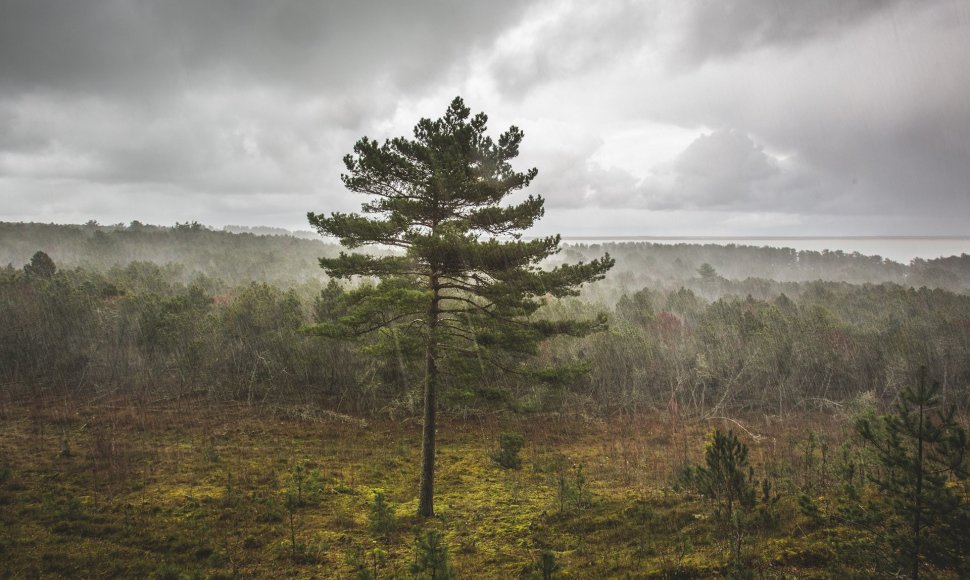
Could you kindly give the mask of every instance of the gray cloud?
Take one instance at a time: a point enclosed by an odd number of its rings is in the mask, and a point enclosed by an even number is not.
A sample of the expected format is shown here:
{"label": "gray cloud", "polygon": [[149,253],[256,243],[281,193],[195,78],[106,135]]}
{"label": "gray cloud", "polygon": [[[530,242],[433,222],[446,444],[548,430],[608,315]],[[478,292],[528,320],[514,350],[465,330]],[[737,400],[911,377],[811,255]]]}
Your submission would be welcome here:
{"label": "gray cloud", "polygon": [[350,2],[327,2],[232,0],[197,2],[193,0],[100,0],[95,2],[4,0],[0,22],[0,88],[8,92],[41,92],[52,90],[93,94],[111,94],[134,91],[144,98],[147,92],[180,92],[206,86],[249,84],[283,86],[299,91],[340,92],[378,80],[395,84],[422,84],[442,73],[453,61],[493,35],[519,14],[521,3],[507,1],[461,5],[439,0],[406,3],[369,0]]}
{"label": "gray cloud", "polygon": [[215,2],[127,0],[40,2],[0,1],[0,179],[0,197],[29,196],[45,180],[63,184],[63,179],[102,185],[109,198],[116,185],[132,185],[188,201],[195,195],[228,194],[274,195],[324,190],[338,206],[345,197],[339,184],[340,159],[356,138],[393,114],[399,101],[442,80],[471,52],[517,18],[522,3],[504,2],[457,7],[447,2],[390,3],[372,2],[334,3],[231,1]]}
{"label": "gray cloud", "polygon": [[688,78],[674,93],[693,95],[689,99],[667,94],[654,110],[686,124],[743,126],[775,148],[793,152],[824,181],[827,211],[862,213],[970,217],[970,163],[970,101],[965,97],[970,91],[970,9],[959,1],[921,4],[900,3],[889,13],[874,14],[833,41],[818,41],[794,54],[770,51],[703,69]]}
{"label": "gray cloud", "polygon": [[818,172],[806,166],[793,156],[778,158],[768,153],[747,134],[736,130],[724,129],[701,135],[671,161],[658,166],[647,176],[639,179],[628,171],[617,167],[605,167],[595,162],[584,162],[585,155],[579,153],[553,166],[553,178],[536,186],[546,196],[550,207],[561,208],[595,207],[624,209],[679,210],[705,210],[809,212],[823,211]]}
{"label": "gray cloud", "polygon": [[767,153],[746,134],[733,130],[719,130],[699,137],[668,165],[663,167],[640,185],[638,196],[646,207],[664,209],[766,209],[792,211],[816,210],[813,196],[811,171],[801,166],[795,158],[779,159]]}
{"label": "gray cloud", "polygon": [[537,180],[534,190],[545,197],[547,207],[558,209],[568,209],[598,207],[643,207],[640,192],[640,180],[625,170],[614,167],[605,167],[581,158],[563,158],[556,163],[548,165],[541,180]]}
{"label": "gray cloud", "polygon": [[551,83],[601,67],[606,63],[630,62],[641,46],[653,33],[656,17],[657,6],[632,0],[615,0],[591,3],[571,0],[556,2],[545,2],[534,6],[519,25],[497,41],[490,65],[490,71],[503,94],[510,96],[522,96],[535,86]]}
{"label": "gray cloud", "polygon": [[687,3],[683,34],[678,46],[678,59],[695,66],[709,59],[729,58],[738,54],[767,47],[795,47],[822,37],[834,36],[851,29],[876,14],[893,10],[894,6],[909,0],[817,0],[806,2],[779,2],[775,0],[722,0]]}
{"label": "gray cloud", "polygon": [[[50,1],[0,0],[0,203],[7,219],[187,220],[301,227],[306,210],[355,209],[359,203],[339,183],[340,158],[363,133],[379,139],[407,133],[418,116],[439,114],[454,94],[464,94],[471,107],[491,113],[496,132],[512,122],[526,129],[522,166],[538,166],[541,175],[532,188],[547,197],[550,217],[569,227],[609,230],[616,215],[675,215],[687,232],[689,216],[724,233],[779,222],[808,233],[824,222],[828,228],[917,228],[962,233],[970,211],[970,7],[963,0],[907,0],[783,3],[767,0],[678,2],[539,0],[530,3],[364,2],[342,3],[151,0]],[[630,227],[667,228],[670,220],[630,218]],[[655,129],[671,139],[647,139]]]}

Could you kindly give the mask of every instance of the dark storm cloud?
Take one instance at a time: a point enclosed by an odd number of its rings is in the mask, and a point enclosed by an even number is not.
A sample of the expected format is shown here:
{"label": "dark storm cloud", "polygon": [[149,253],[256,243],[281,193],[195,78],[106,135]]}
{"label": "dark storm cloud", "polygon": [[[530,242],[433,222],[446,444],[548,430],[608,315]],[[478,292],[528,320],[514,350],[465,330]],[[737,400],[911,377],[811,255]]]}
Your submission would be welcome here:
{"label": "dark storm cloud", "polygon": [[62,1],[4,0],[0,22],[0,88],[6,93],[60,91],[105,95],[128,92],[177,92],[199,86],[243,83],[270,84],[302,91],[340,91],[378,80],[388,80],[393,85],[421,85],[448,68],[455,59],[492,35],[519,14],[519,2],[455,3],[439,0],[419,2],[381,2],[377,1],[329,2],[234,0],[138,0]]}
{"label": "dark storm cloud", "polygon": [[775,0],[707,0],[685,3],[687,10],[682,38],[678,44],[679,57],[691,65],[697,65],[709,59],[727,58],[744,52],[766,47],[795,47],[822,37],[836,35],[848,30],[876,14],[893,9],[894,5],[904,3],[908,0],[821,0],[786,2]]}
{"label": "dark storm cloud", "polygon": [[[346,196],[339,185],[340,158],[358,137],[392,115],[401,100],[432,87],[517,17],[525,5],[511,1],[460,5],[438,0],[419,2],[327,2],[231,0],[198,2],[185,0],[5,1],[0,1],[0,190],[8,207],[23,206],[35,189],[49,198],[68,180],[91,195],[98,187],[79,187],[78,182],[102,187],[94,199],[117,199],[114,204],[104,203],[103,212],[126,215],[155,208],[131,202],[131,186],[191,207],[199,196],[215,194],[251,195],[255,220],[269,212],[256,206],[283,203],[281,194],[322,192],[338,206]],[[197,219],[220,220],[211,214]]]}

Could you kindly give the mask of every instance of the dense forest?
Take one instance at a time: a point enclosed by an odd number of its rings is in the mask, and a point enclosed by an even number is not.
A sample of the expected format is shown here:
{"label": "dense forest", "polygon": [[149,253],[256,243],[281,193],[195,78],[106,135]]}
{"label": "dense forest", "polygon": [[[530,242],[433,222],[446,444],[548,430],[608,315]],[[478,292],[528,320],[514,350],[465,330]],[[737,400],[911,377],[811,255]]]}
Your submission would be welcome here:
{"label": "dense forest", "polygon": [[[474,378],[455,376],[444,403],[465,410],[488,408],[497,401],[513,409],[620,409],[657,408],[675,401],[683,412],[703,415],[725,411],[756,410],[783,414],[791,409],[833,404],[869,393],[890,402],[918,366],[929,366],[948,399],[965,407],[970,401],[970,294],[917,284],[933,271],[960,288],[970,256],[918,262],[907,266],[859,255],[706,245],[617,244],[606,247],[618,262],[609,279],[578,297],[549,303],[539,315],[561,320],[590,309],[609,313],[610,330],[578,340],[552,340],[544,345],[537,361],[572,362],[589,368],[564,385],[545,387],[483,369]],[[0,332],[0,380],[11,386],[65,386],[169,394],[202,391],[221,398],[313,397],[332,401],[342,410],[410,409],[420,377],[420,344],[390,329],[362,339],[356,344],[303,334],[300,329],[338,315],[345,289],[311,268],[319,256],[335,254],[335,246],[287,237],[215,232],[200,226],[110,228],[5,224],[5,237],[29,240],[3,246],[7,256],[43,253],[52,260],[52,272],[30,273],[30,256],[0,271],[0,314],[5,322]],[[567,260],[603,252],[603,247],[566,246]],[[18,249],[33,242],[34,251]]]}
{"label": "dense forest", "polygon": [[[317,258],[336,255],[340,247],[334,242],[327,243],[311,232],[291,232],[278,228],[227,227],[217,231],[195,222],[166,227],[137,223],[104,225],[93,223],[75,225],[0,222],[0,265],[23,266],[38,249],[46,252],[61,269],[81,268],[99,272],[141,261],[178,268],[177,279],[184,284],[199,274],[234,285],[256,281],[285,286],[323,277]],[[553,262],[587,259],[607,251],[618,260],[606,283],[590,287],[590,292],[602,292],[604,300],[616,301],[620,292],[636,291],[648,286],[655,289],[676,289],[684,285],[713,299],[726,294],[741,292],[768,295],[788,290],[775,282],[839,281],[858,284],[892,282],[905,286],[939,288],[959,292],[970,290],[970,256],[965,255],[925,260],[920,258],[907,265],[872,256],[838,250],[820,252],[761,246],[679,243],[621,242],[597,244],[569,244]],[[704,285],[698,285],[703,264],[712,266]],[[746,282],[748,286],[722,285],[725,281]]]}
{"label": "dense forest", "polygon": [[[542,342],[534,362],[573,370],[554,381],[456,362],[444,378],[440,404],[450,435],[443,439],[439,517],[432,527],[414,519],[415,418],[420,408],[422,343],[391,327],[350,342],[306,332],[344,313],[350,290],[376,282],[357,278],[349,285],[325,279],[316,259],[337,254],[338,246],[274,233],[232,233],[187,223],[168,228],[133,223],[129,226],[0,224],[0,382],[0,505],[4,506],[0,551],[12,576],[69,576],[97,568],[97,575],[180,577],[262,576],[286,567],[293,574],[344,577],[451,577],[486,568],[503,577],[828,577],[837,573],[891,577],[913,566],[911,513],[920,513],[918,562],[925,574],[957,578],[967,573],[968,494],[960,424],[970,405],[970,256],[915,261],[906,265],[864,255],[741,246],[630,243],[567,247],[549,263],[587,259],[608,251],[617,261],[607,280],[574,297],[548,300],[535,316],[554,322],[597,311],[607,314],[608,329],[580,338]],[[912,418],[953,405],[957,415],[932,414],[933,435],[912,436]],[[911,473],[927,474],[925,505],[912,507]],[[912,441],[924,442],[935,468],[912,463]]]}

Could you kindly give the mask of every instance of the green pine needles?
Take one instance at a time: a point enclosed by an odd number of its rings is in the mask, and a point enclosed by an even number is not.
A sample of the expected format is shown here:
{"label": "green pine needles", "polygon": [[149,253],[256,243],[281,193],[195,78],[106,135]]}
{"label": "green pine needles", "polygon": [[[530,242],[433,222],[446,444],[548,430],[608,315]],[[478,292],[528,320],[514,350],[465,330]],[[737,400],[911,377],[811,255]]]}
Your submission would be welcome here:
{"label": "green pine needles", "polygon": [[416,538],[415,547],[415,559],[411,567],[412,577],[416,579],[439,580],[451,580],[456,578],[456,573],[451,563],[448,548],[443,536],[439,531],[432,529]]}
{"label": "green pine needles", "polygon": [[578,294],[581,285],[602,279],[615,262],[607,255],[587,263],[563,264],[547,270],[539,265],[559,251],[560,235],[525,240],[520,236],[544,214],[544,198],[532,194],[511,205],[507,197],[529,186],[538,170],[515,171],[509,162],[518,155],[524,133],[514,126],[494,140],[486,134],[487,116],[482,113],[472,116],[460,97],[455,99],[441,118],[419,120],[411,139],[400,137],[382,143],[363,137],[344,160],[347,171],[341,178],[348,190],[368,196],[360,213],[307,214],[310,222],[322,235],[339,238],[343,246],[353,249],[371,245],[398,250],[380,255],[342,252],[337,258],[321,258],[320,263],[330,277],[348,279],[359,276],[380,280],[347,293],[345,314],[334,320],[321,322],[311,329],[320,334],[347,338],[398,327],[423,340],[425,355],[423,454],[418,514],[432,517],[436,413],[443,372],[483,381],[491,370],[529,374],[536,380],[554,381],[576,375],[568,370],[530,369],[522,364],[537,352],[540,341],[556,335],[580,336],[605,327],[605,315],[586,320],[550,320],[533,316],[547,300]]}
{"label": "green pine needles", "polygon": [[890,539],[896,546],[912,578],[919,578],[924,561],[960,570],[961,575],[970,572],[970,565],[966,561],[966,551],[970,538],[970,508],[965,497],[960,497],[955,488],[956,478],[966,478],[968,471],[966,462],[968,446],[966,432],[956,419],[954,407],[940,404],[940,383],[928,383],[924,366],[918,373],[916,385],[902,390],[894,413],[878,419],[862,418],[855,425],[861,437],[874,447],[881,469],[871,477],[880,492],[880,502],[887,507],[893,521],[889,521]]}
{"label": "green pine needles", "polygon": [[521,468],[522,460],[519,454],[524,444],[524,438],[521,434],[513,432],[502,432],[499,437],[499,449],[491,455],[492,460],[498,465],[505,469],[517,469]]}
{"label": "green pine needles", "polygon": [[715,428],[705,452],[705,465],[697,468],[695,475],[699,492],[717,502],[716,516],[731,522],[737,509],[750,510],[756,503],[756,486],[753,469],[748,462],[749,448],[740,441],[733,431],[723,432]]}

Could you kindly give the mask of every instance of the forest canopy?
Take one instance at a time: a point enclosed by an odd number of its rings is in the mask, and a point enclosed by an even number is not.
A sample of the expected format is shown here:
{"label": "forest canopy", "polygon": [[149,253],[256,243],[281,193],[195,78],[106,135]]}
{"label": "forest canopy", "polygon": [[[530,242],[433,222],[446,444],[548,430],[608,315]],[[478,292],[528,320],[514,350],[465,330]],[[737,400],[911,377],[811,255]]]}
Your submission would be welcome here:
{"label": "forest canopy", "polygon": [[[570,342],[553,341],[541,351],[538,363],[586,361],[592,373],[558,389],[501,378],[478,384],[455,381],[443,403],[447,409],[484,408],[497,402],[513,409],[555,409],[567,403],[592,409],[663,406],[673,397],[695,413],[734,409],[811,407],[871,394],[891,401],[911,370],[927,364],[948,399],[967,405],[970,378],[970,298],[965,291],[913,287],[910,283],[927,268],[943,268],[958,285],[970,256],[953,257],[905,266],[848,254],[800,254],[769,248],[617,244],[565,247],[564,260],[609,250],[618,263],[602,287],[540,310],[550,320],[587,312],[590,304],[611,313],[611,331]],[[300,335],[299,328],[334,316],[332,292],[315,262],[322,248],[336,254],[337,248],[310,240],[218,232],[199,227],[137,229],[0,223],[5,255],[21,257],[0,271],[0,379],[7,388],[67,386],[176,392],[201,391],[223,398],[279,398],[288,393],[336,401],[344,410],[414,409],[422,349],[407,335],[394,344],[375,339],[352,347],[325,338]],[[788,260],[788,279],[851,270],[859,277],[891,278],[883,282],[790,281],[726,277],[738,269],[766,270]],[[28,277],[24,268],[39,249],[49,255],[57,269],[51,278]],[[185,252],[182,262],[132,260],[152,250],[164,260]],[[705,279],[695,271],[702,263],[710,263],[718,275]],[[663,283],[646,282],[669,272],[672,278]],[[112,251],[97,255],[102,243]],[[17,236],[23,239],[15,245],[5,241]]]}

